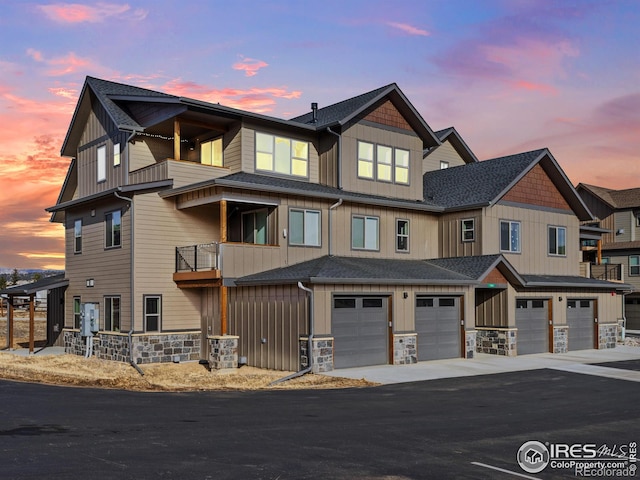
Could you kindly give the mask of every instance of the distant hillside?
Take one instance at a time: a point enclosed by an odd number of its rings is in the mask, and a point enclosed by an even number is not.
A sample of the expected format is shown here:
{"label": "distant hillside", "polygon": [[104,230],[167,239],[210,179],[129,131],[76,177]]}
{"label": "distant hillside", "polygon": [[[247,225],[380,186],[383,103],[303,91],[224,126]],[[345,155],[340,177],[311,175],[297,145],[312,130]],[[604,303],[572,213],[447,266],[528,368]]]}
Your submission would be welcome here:
{"label": "distant hillside", "polygon": [[[54,270],[32,269],[18,269],[18,280],[29,281],[34,280],[34,275],[38,274],[42,278],[48,277],[64,273],[64,270]],[[4,276],[8,280],[10,280],[12,273],[13,275],[14,268],[8,268],[0,267],[0,275]]]}

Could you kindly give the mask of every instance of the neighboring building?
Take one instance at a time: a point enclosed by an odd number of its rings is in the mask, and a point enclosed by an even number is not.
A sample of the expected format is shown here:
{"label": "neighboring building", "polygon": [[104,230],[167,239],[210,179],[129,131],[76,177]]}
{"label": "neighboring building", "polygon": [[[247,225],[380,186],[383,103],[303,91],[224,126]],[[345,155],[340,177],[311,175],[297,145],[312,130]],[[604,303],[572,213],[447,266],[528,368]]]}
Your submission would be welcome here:
{"label": "neighboring building", "polygon": [[579,222],[593,220],[590,212],[547,149],[480,162],[453,128],[434,133],[395,83],[344,101],[289,120],[285,120],[88,77],[62,148],[62,155],[73,158],[51,220],[65,224],[67,291],[65,340],[68,351],[83,353],[85,344],[79,333],[81,304],[97,303],[101,317],[93,351],[100,357],[144,363],[173,360],[208,360],[214,368],[234,366],[238,354],[253,366],[293,371],[312,360],[314,372],[359,365],[413,363],[419,360],[472,356],[477,351],[506,355],[614,347],[625,284],[580,277]]}
{"label": "neighboring building", "polygon": [[[598,270],[600,276],[613,274],[632,286],[633,290],[630,294],[625,296],[625,306],[626,326],[628,330],[640,330],[640,188],[616,190],[582,183],[578,185],[577,190],[595,217],[595,221],[587,226],[601,229],[603,233],[600,243],[595,245],[595,253],[593,247],[589,248],[590,243],[583,246],[583,250],[591,253],[590,260],[592,264],[601,265]],[[592,270],[597,268],[592,266]]]}

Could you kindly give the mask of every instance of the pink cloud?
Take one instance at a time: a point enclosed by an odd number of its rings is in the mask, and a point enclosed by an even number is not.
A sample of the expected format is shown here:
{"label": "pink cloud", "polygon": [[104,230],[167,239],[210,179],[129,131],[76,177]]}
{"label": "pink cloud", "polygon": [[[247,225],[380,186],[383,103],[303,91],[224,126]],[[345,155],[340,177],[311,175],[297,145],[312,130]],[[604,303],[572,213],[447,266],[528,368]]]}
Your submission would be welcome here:
{"label": "pink cloud", "polygon": [[80,4],[61,3],[46,5],[42,5],[38,7],[47,17],[54,21],[61,23],[80,23],[84,22],[95,23],[101,22],[110,17],[117,17],[126,14],[127,18],[138,20],[144,19],[147,15],[148,11],[141,9],[132,10],[128,4],[99,3],[91,6]]}
{"label": "pink cloud", "polygon": [[552,94],[554,95],[558,93],[557,89],[549,85],[542,84],[529,82],[524,80],[519,80],[512,84],[516,89],[520,89],[530,91],[534,91],[543,93],[548,94]]}
{"label": "pink cloud", "polygon": [[255,76],[259,70],[263,68],[269,66],[265,61],[248,58],[242,57],[241,61],[236,63],[231,67],[236,70],[244,71],[247,77]]}
{"label": "pink cloud", "polygon": [[84,58],[79,56],[74,52],[70,52],[63,56],[47,58],[39,51],[31,48],[26,51],[27,55],[36,61],[49,67],[45,72],[46,75],[55,77],[73,74],[79,72],[96,72],[101,75],[108,76],[111,72],[89,58]]}
{"label": "pink cloud", "polygon": [[409,35],[420,36],[429,36],[430,32],[408,24],[404,23],[393,22],[389,22],[386,24],[393,28],[401,31]]}

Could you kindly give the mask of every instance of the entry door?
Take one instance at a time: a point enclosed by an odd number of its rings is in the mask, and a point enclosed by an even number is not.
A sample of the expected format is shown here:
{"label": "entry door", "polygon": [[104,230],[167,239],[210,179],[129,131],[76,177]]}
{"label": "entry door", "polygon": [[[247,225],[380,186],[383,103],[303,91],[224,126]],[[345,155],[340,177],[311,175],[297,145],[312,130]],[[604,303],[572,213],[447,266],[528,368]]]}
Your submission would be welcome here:
{"label": "entry door", "polygon": [[388,363],[388,332],[389,326],[388,297],[349,297],[337,296],[333,298],[332,315],[332,335],[334,339],[334,368],[341,368],[376,365]]}
{"label": "entry door", "polygon": [[419,361],[460,357],[461,350],[460,345],[461,334],[459,297],[454,297],[416,297],[415,321],[418,347],[417,352]]}

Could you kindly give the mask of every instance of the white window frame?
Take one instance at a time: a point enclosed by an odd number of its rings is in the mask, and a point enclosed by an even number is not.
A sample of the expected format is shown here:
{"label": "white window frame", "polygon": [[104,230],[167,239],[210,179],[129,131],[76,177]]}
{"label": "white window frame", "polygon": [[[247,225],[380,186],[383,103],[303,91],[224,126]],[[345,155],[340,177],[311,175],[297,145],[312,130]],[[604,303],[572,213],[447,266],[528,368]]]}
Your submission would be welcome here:
{"label": "white window frame", "polygon": [[115,167],[120,166],[121,162],[121,156],[120,143],[115,143],[113,146],[113,166]]}
{"label": "white window frame", "polygon": [[[640,274],[640,255],[630,255],[629,258],[629,275],[632,276],[639,276]],[[634,259],[633,263],[635,264],[632,264],[632,259]]]}
{"label": "white window frame", "polygon": [[[465,219],[461,219],[461,240],[463,243],[468,242],[475,242],[475,218],[467,218]],[[471,233],[470,238],[467,238],[467,233]],[[470,222],[470,228],[465,224]]]}
{"label": "white window frame", "polygon": [[82,219],[76,219],[74,222],[74,253],[79,254],[77,253],[82,253]]}
{"label": "white window frame", "polygon": [[[397,218],[395,224],[396,222],[396,231],[395,229],[396,239],[395,243],[396,247],[396,252],[403,253],[409,253],[410,245],[409,241],[410,235],[410,223],[408,219],[402,218]],[[400,228],[400,223],[403,222],[406,224],[406,233],[401,233]],[[406,248],[400,248],[400,244],[401,240],[405,240],[406,244]]]}
{"label": "white window frame", "polygon": [[[380,219],[376,216],[360,215],[352,215],[352,220],[351,224],[352,236],[351,244],[353,250],[379,251],[379,238],[380,240],[379,223]],[[355,237],[354,233],[355,231],[355,220],[362,220],[362,242],[363,246],[354,246]],[[375,245],[371,238],[372,234],[374,237]],[[375,228],[375,234],[372,233],[372,228]]]}
{"label": "white window frame", "polygon": [[[500,220],[499,224],[500,226],[499,236],[500,248],[500,252],[513,253],[521,253],[521,241],[522,239],[521,222],[517,221],[505,220]],[[502,224],[509,224],[509,249],[503,249],[502,238]],[[513,236],[514,232],[512,227],[517,226],[517,246],[515,250],[513,247]]]}
{"label": "white window frame", "polygon": [[[357,159],[356,166],[357,172],[357,177],[362,179],[402,185],[410,185],[410,150],[372,142],[358,140],[357,145]],[[389,162],[381,161],[383,151],[389,151]],[[371,158],[367,155],[363,155],[364,151],[361,147],[368,147],[366,152],[371,154]],[[400,162],[401,154],[405,154],[406,164]],[[401,175],[406,177],[406,181],[399,179]]]}
{"label": "white window frame", "polygon": [[101,146],[97,147],[96,153],[97,169],[97,183],[106,182],[106,144]]}
{"label": "white window frame", "polygon": [[[255,132],[255,163],[254,161],[256,171],[262,171],[285,176],[300,178],[309,178],[309,156],[310,146],[308,141],[294,139],[262,132]],[[278,167],[278,149],[288,146],[288,161],[286,171]],[[304,175],[294,173],[296,165],[300,166],[304,164]],[[305,154],[296,154],[296,147],[303,148]],[[269,161],[270,166],[259,166],[260,161]],[[259,149],[259,144],[270,144],[268,148]],[[262,138],[263,141],[258,141]]]}
{"label": "white window frame", "polygon": [[[143,295],[143,308],[144,310],[143,315],[144,323],[143,327],[145,332],[160,332],[162,327],[162,295]],[[157,302],[158,312],[156,313],[149,313],[147,310],[147,300],[156,298]],[[157,329],[150,330],[148,327],[148,321],[150,317],[157,317]]]}
{"label": "white window frame", "polygon": [[[548,247],[547,252],[549,256],[563,257],[567,257],[567,231],[566,227],[561,226],[549,225],[548,228]],[[554,234],[555,240],[555,251],[552,251],[551,236],[553,230],[555,230]],[[560,241],[561,237],[560,235],[560,231],[564,231],[564,244],[562,245]],[[564,253],[560,253],[561,247],[565,248],[564,249]]]}
{"label": "white window frame", "polygon": [[[319,210],[307,209],[291,208],[289,211],[289,245],[296,246],[320,247],[322,242],[322,212]],[[291,217],[293,213],[302,213],[302,242],[297,242],[292,239],[294,238]],[[311,224],[316,223],[317,238],[311,238],[312,236]],[[315,217],[315,221],[311,220]]]}
{"label": "white window frame", "polygon": [[[118,295],[106,295],[104,298],[104,330],[106,331],[121,332],[121,318],[122,306],[121,297]],[[114,300],[118,301],[117,309],[114,309]],[[109,312],[112,315],[108,315]]]}
{"label": "white window frame", "polygon": [[[105,248],[118,248],[122,246],[122,213],[120,209],[105,213]],[[116,239],[116,231],[120,233]],[[117,214],[117,223],[115,214]]]}

